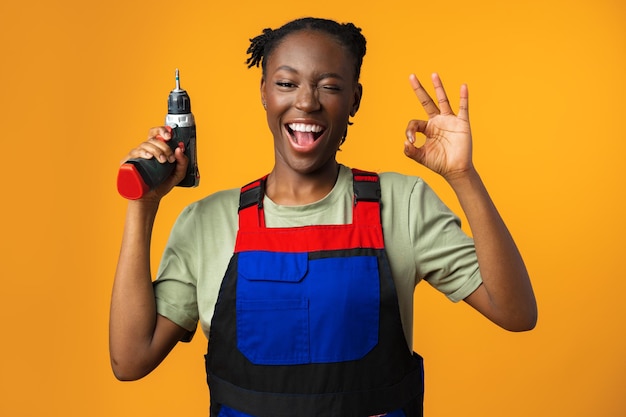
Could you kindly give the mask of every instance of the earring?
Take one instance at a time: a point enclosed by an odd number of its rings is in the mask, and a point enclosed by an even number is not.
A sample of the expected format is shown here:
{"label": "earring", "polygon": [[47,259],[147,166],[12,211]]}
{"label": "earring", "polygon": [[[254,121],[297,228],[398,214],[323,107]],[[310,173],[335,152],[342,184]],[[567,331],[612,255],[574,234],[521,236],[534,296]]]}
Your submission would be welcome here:
{"label": "earring", "polygon": [[264,108],[267,109],[267,104],[264,100],[262,103]]}

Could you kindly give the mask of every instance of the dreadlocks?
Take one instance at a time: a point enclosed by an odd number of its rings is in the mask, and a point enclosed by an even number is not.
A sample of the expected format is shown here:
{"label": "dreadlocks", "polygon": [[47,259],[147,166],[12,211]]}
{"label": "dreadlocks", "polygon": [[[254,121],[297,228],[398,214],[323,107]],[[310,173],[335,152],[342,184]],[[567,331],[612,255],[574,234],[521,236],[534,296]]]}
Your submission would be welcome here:
{"label": "dreadlocks", "polygon": [[251,43],[246,53],[251,56],[245,61],[249,68],[254,66],[261,67],[265,76],[266,61],[273,51],[287,35],[302,30],[314,30],[322,32],[332,36],[343,46],[348,50],[355,60],[355,81],[358,81],[361,67],[366,50],[366,39],[361,33],[361,29],[350,23],[341,24],[332,20],[308,17],[291,21],[275,30],[268,28],[264,29],[260,35],[250,39]]}

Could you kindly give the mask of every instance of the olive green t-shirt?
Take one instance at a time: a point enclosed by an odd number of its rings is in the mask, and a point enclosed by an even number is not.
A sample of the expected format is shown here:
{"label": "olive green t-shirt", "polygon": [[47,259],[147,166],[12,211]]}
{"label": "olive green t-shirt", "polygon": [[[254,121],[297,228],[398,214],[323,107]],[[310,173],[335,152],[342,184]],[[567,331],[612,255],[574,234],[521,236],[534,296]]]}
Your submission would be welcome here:
{"label": "olive green t-shirt", "polygon": [[[455,302],[460,301],[472,293],[482,282],[472,239],[461,230],[459,218],[449,210],[421,178],[392,173],[381,173],[382,217],[385,246],[397,291],[403,327],[408,343],[412,344],[413,306],[414,287],[423,279]],[[239,188],[215,193],[185,208],[176,221],[165,249],[154,285],[158,313],[193,333],[199,320],[203,331],[208,338],[215,303],[221,283],[233,252],[238,226]],[[341,165],[337,182],[331,192],[320,201],[302,206],[279,206],[265,196],[264,210],[267,227],[292,227],[325,224],[342,224],[351,223],[353,194],[351,169]]]}

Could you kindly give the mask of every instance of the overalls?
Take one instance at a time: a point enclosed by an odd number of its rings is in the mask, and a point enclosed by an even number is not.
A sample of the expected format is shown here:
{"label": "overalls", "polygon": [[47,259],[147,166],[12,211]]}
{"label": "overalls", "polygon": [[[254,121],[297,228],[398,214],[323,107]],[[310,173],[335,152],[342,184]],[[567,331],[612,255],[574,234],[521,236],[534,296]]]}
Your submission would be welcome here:
{"label": "overalls", "polygon": [[266,228],[263,210],[265,177],[242,188],[240,197],[239,226],[234,253],[222,282],[212,320],[206,361],[207,377],[211,398],[211,417],[363,417],[386,414],[390,417],[422,417],[423,387],[422,358],[409,350],[402,328],[396,291],[385,251],[380,213],[380,186],[377,174],[353,170],[354,199],[352,224],[310,226],[286,228]]}

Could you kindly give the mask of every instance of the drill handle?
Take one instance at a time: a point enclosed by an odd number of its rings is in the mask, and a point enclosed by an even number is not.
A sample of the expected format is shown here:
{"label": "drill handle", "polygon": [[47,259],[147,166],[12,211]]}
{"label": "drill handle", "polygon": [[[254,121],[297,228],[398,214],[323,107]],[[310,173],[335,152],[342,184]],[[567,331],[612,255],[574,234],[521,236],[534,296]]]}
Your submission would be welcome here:
{"label": "drill handle", "polygon": [[[166,180],[172,173],[175,167],[175,163],[166,162],[162,163],[155,158],[146,159],[144,158],[132,158],[123,163],[118,172],[117,183],[118,192],[125,198],[133,200],[143,197],[146,193],[155,188]],[[184,143],[177,139],[177,128],[168,127],[167,128],[172,134],[171,139],[167,141],[159,136],[155,137],[168,144],[173,151],[180,146],[185,146]]]}

